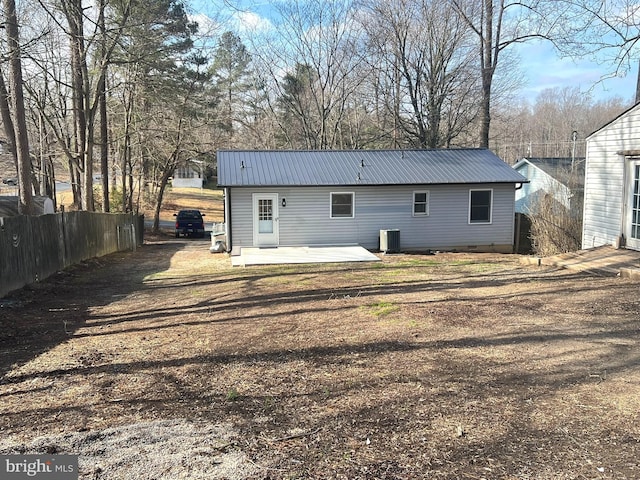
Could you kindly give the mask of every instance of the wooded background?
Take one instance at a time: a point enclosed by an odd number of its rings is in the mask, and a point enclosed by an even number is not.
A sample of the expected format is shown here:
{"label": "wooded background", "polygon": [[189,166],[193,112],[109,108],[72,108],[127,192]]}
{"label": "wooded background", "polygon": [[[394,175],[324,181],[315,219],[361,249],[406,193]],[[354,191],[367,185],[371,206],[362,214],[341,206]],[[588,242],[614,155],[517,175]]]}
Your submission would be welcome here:
{"label": "wooded background", "polygon": [[136,211],[144,201],[154,206],[157,221],[164,192],[176,168],[193,159],[204,163],[214,175],[217,149],[352,149],[489,147],[510,164],[524,156],[582,156],[584,137],[632,105],[633,91],[608,100],[596,100],[576,87],[545,90],[534,100],[518,97],[525,80],[512,46],[523,42],[550,41],[561,55],[599,58],[613,75],[628,71],[635,60],[634,44],[639,35],[632,3],[626,1],[460,0],[439,1],[421,0],[291,0],[271,2],[269,23],[254,25],[236,22],[247,14],[229,2],[206,17],[182,0],[39,0],[35,2],[1,0],[5,34],[0,76],[0,105],[4,159],[11,167],[2,174],[20,179],[20,200],[23,213],[31,212],[31,192],[55,196],[55,178],[71,181],[75,208],[90,211]]}

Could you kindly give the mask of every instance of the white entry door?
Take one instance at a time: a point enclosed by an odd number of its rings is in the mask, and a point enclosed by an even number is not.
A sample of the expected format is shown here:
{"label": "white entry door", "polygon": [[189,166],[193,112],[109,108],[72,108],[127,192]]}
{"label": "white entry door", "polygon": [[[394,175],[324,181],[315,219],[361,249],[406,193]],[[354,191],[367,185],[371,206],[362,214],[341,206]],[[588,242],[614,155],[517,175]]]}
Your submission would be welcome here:
{"label": "white entry door", "polygon": [[264,194],[253,194],[253,236],[254,246],[277,246],[279,242],[278,221],[278,194],[274,193],[266,193]]}
{"label": "white entry door", "polygon": [[631,160],[628,165],[628,177],[629,181],[627,191],[627,204],[625,224],[625,231],[626,243],[629,248],[640,250],[640,160]]}

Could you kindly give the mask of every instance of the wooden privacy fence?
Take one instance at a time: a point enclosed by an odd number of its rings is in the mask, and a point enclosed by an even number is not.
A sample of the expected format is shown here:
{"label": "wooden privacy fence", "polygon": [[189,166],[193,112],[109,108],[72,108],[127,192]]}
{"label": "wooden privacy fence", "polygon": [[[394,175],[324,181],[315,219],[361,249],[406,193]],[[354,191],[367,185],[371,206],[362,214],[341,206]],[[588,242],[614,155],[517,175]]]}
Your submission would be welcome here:
{"label": "wooden privacy fence", "polygon": [[36,216],[19,216],[0,218],[0,298],[13,290],[43,279],[64,268],[90,258],[98,257],[118,251],[133,250],[143,242],[144,217],[132,214],[114,214],[87,212],[80,211]]}

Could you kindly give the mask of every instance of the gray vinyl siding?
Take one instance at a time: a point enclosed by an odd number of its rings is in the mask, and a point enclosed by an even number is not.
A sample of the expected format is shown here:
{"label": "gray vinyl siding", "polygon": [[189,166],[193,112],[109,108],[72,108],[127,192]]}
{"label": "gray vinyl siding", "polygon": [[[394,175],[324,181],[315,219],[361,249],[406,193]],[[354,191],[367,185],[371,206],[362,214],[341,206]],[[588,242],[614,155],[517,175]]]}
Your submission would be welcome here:
{"label": "gray vinyl siding", "polygon": [[[286,207],[279,206],[279,245],[325,245],[358,244],[371,250],[379,247],[379,230],[384,229],[399,229],[401,248],[405,250],[468,248],[513,245],[514,207],[514,184],[495,184],[489,185],[384,186],[366,187],[302,187],[280,188],[232,188],[231,203],[233,246],[251,246],[253,242],[252,193],[278,193],[280,203],[285,197]],[[469,224],[469,189],[493,189],[492,224]],[[330,219],[330,192],[353,192],[355,196],[355,217]],[[430,191],[428,216],[413,216],[413,191]]]}
{"label": "gray vinyl siding", "polygon": [[589,248],[612,243],[617,237],[623,233],[624,177],[624,157],[618,153],[627,150],[640,150],[640,108],[634,107],[625,114],[587,138],[587,152],[585,185],[582,248]]}

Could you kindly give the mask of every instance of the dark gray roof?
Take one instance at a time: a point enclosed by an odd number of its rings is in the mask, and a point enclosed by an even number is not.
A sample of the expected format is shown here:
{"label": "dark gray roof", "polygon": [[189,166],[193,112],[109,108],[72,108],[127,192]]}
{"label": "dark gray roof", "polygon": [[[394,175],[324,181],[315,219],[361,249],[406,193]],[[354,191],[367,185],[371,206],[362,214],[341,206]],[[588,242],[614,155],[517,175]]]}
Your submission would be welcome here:
{"label": "dark gray roof", "polygon": [[389,185],[504,183],[518,183],[528,181],[488,149],[442,149],[438,150],[361,150],[339,151],[332,150],[290,151],[219,151],[217,156],[218,166],[218,184],[223,187],[242,186],[292,186]]}
{"label": "dark gray roof", "polygon": [[537,167],[543,171],[548,175],[564,184],[571,183],[580,185],[584,185],[585,167],[585,157],[577,157],[573,160],[566,157],[525,157],[516,163],[513,167],[517,168],[525,163],[529,163]]}

